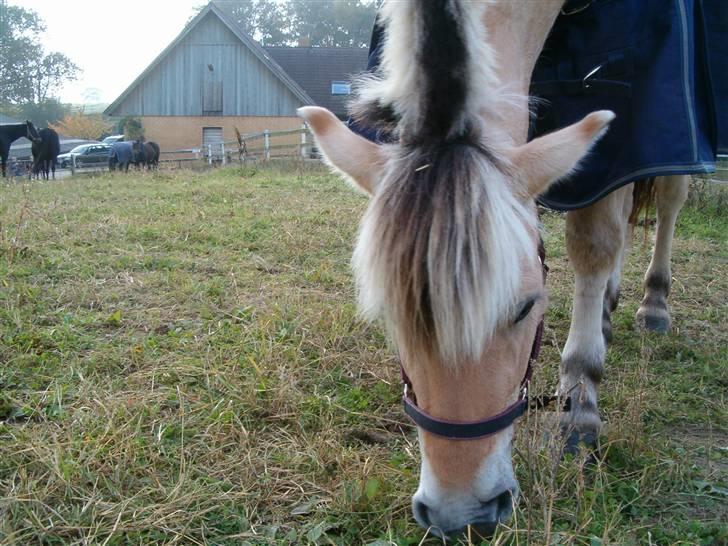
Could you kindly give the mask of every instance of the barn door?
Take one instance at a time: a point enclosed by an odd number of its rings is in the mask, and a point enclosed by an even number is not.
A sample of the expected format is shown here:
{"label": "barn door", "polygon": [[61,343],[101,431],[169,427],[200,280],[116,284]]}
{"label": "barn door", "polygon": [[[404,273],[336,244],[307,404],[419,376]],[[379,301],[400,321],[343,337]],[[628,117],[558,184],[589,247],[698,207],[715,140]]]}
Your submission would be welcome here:
{"label": "barn door", "polygon": [[208,116],[223,115],[223,86],[221,80],[207,79],[203,85],[203,116]]}
{"label": "barn door", "polygon": [[210,154],[210,158],[220,158],[222,155],[223,131],[223,127],[203,127],[203,148],[206,155]]}

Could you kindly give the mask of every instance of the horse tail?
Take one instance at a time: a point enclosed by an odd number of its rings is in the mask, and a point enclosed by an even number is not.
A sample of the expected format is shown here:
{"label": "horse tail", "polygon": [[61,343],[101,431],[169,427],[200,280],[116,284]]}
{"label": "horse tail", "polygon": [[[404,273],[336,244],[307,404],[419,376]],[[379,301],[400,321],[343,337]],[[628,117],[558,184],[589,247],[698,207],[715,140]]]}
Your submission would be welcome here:
{"label": "horse tail", "polygon": [[631,212],[629,218],[629,224],[636,225],[639,220],[639,215],[644,215],[645,220],[655,200],[655,177],[645,179],[634,182],[633,191],[633,203]]}
{"label": "horse tail", "polygon": [[526,208],[514,197],[498,167],[502,161],[483,142],[481,128],[483,98],[488,96],[495,76],[487,74],[494,64],[485,40],[481,3],[458,0],[413,0],[385,3],[384,19],[386,26],[382,73],[360,89],[357,110],[365,119],[395,113],[400,144],[393,148],[393,160],[365,215],[354,257],[361,306],[367,316],[383,316],[397,342],[410,356],[423,350],[454,364],[479,358],[488,339],[516,302],[520,262],[533,245],[529,231],[532,221]]}

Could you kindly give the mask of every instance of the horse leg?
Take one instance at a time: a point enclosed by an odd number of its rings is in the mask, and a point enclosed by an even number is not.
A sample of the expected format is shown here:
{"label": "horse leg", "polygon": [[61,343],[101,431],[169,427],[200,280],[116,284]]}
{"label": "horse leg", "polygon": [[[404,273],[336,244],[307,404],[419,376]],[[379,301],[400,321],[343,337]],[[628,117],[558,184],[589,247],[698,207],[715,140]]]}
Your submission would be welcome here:
{"label": "horse leg", "polygon": [[657,213],[656,238],[652,258],[644,279],[644,296],[636,315],[637,324],[644,329],[664,333],[669,331],[671,323],[667,302],[671,284],[671,255],[674,232],[677,217],[688,195],[689,177],[685,175],[658,177],[655,182],[655,194]]}
{"label": "horse leg", "polygon": [[607,344],[612,341],[612,326],[611,315],[616,309],[618,305],[620,297],[620,289],[622,270],[625,256],[629,248],[632,231],[632,227],[628,224],[633,202],[632,195],[624,195],[623,201],[621,221],[627,227],[622,230],[622,244],[621,249],[618,253],[615,264],[607,282],[607,286],[604,294],[602,316],[602,332],[604,339]]}
{"label": "horse leg", "polygon": [[568,212],[566,226],[566,243],[568,255],[575,271],[575,286],[570,331],[562,353],[560,391],[562,395],[571,397],[570,411],[563,414],[561,423],[563,431],[567,438],[567,450],[576,451],[579,441],[591,446],[595,445],[601,422],[598,410],[597,389],[603,375],[606,352],[606,345],[603,323],[605,311],[615,305],[622,259],[627,233],[629,229],[626,219],[632,204],[632,185],[618,189],[588,208]]}

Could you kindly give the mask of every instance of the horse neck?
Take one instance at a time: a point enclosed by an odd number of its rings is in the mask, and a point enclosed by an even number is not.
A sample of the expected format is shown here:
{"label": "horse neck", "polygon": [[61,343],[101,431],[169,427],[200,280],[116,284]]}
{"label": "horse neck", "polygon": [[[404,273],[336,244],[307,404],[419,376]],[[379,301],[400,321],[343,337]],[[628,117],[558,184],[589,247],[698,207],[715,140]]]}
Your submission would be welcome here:
{"label": "horse neck", "polygon": [[19,138],[27,136],[27,126],[24,124],[13,124],[9,125],[2,126],[2,136],[7,137],[2,140],[8,139],[11,143]]}
{"label": "horse neck", "polygon": [[527,139],[529,116],[528,95],[532,72],[551,28],[565,0],[500,0],[488,5],[485,14],[485,23],[488,34],[488,41],[497,56],[499,81],[506,85],[502,91],[509,96],[509,101],[504,101],[500,115],[503,125],[503,129],[511,138],[514,144],[519,145],[525,143]]}

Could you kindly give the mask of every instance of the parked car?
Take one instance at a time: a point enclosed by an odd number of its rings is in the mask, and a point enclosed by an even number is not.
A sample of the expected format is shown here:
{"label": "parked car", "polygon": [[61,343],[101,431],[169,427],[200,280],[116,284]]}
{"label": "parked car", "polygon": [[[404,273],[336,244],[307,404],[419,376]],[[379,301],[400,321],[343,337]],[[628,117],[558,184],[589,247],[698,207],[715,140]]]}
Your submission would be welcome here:
{"label": "parked car", "polygon": [[58,156],[58,163],[61,168],[69,168],[72,163],[72,156],[76,156],[76,166],[80,167],[106,163],[108,160],[110,145],[101,143],[95,144],[86,144],[75,147],[69,152]]}
{"label": "parked car", "polygon": [[102,143],[110,145],[117,142],[124,141],[124,136],[123,134],[121,135],[112,135],[107,137],[102,140]]}

